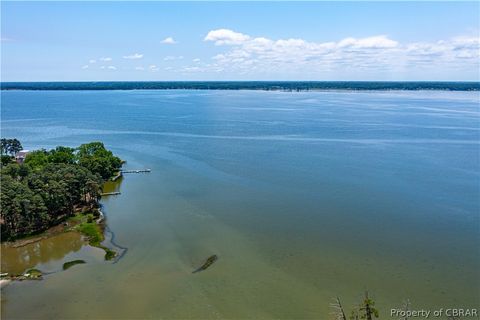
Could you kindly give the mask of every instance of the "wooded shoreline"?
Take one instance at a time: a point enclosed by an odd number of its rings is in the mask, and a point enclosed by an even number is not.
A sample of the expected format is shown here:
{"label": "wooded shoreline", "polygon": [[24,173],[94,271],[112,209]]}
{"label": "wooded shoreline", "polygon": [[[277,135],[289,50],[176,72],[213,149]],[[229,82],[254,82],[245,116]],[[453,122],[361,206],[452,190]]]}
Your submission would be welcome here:
{"label": "wooded shoreline", "polygon": [[[75,148],[61,147],[48,151],[43,149],[28,153],[23,161],[19,162],[17,157],[13,158],[21,146],[17,139],[4,139],[2,143],[2,161],[0,169],[2,181],[1,202],[2,207],[1,214],[2,241],[13,247],[22,247],[67,232],[78,232],[87,240],[89,245],[105,251],[105,260],[112,260],[117,256],[117,252],[102,244],[105,239],[105,218],[101,210],[100,200],[105,183],[121,176],[121,167],[124,162],[107,150],[101,142],[94,142]],[[35,269],[33,273],[26,271],[21,274],[11,274],[3,272],[0,277],[3,284],[8,280],[41,280],[43,275],[41,271]],[[78,263],[66,263],[68,268]],[[14,142],[15,146],[10,145]]]}
{"label": "wooded shoreline", "polygon": [[[10,146],[2,140],[1,181],[2,179],[0,223],[2,234],[2,241],[19,239],[40,234],[49,229],[64,222],[79,212],[89,211],[95,213],[100,206],[99,201],[101,196],[104,183],[119,173],[123,162],[110,151],[106,149],[102,142],[94,142],[82,145],[77,148],[72,148],[60,146],[50,151],[42,149],[27,153],[25,159],[21,161],[14,158],[15,154]],[[12,141],[17,139],[8,139]]]}

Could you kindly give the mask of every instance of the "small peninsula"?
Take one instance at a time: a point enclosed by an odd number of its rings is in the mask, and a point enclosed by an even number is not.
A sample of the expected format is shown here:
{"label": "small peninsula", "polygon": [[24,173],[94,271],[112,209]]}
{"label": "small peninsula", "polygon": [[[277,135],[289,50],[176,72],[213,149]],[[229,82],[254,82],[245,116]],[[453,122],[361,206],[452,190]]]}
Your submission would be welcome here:
{"label": "small peninsula", "polygon": [[2,187],[0,196],[1,203],[0,222],[2,241],[12,241],[28,243],[59,232],[74,231],[82,233],[88,240],[90,245],[101,248],[105,251],[105,260],[112,260],[117,253],[102,245],[105,225],[99,202],[101,196],[104,183],[114,177],[119,176],[123,161],[104,146],[103,142],[94,142],[83,144],[76,148],[60,146],[48,151],[44,149],[33,151],[22,150],[21,143],[16,139],[1,139],[1,165],[0,170]]}

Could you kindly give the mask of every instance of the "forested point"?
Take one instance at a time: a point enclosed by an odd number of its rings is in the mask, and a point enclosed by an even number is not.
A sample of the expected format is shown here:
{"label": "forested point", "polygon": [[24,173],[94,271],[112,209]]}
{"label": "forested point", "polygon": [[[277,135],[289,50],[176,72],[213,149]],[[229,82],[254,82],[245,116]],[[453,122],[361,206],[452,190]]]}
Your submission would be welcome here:
{"label": "forested point", "polygon": [[73,148],[60,146],[49,151],[43,149],[29,152],[22,163],[16,163],[14,155],[22,149],[21,144],[17,139],[1,139],[1,190],[0,195],[1,210],[0,214],[1,240],[11,240],[38,233],[62,222],[79,210],[98,207],[98,202],[104,182],[116,174],[122,166],[122,160],[106,148],[102,142],[94,142],[83,144],[77,148]]}

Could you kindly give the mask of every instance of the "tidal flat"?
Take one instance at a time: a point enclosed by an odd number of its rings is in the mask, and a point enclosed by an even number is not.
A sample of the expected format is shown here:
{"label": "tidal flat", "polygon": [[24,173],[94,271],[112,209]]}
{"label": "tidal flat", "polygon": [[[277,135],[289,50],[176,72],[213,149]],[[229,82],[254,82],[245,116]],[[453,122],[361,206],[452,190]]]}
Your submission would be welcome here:
{"label": "tidal flat", "polygon": [[[127,162],[125,168],[151,168],[151,173],[126,175],[117,190],[122,195],[101,199],[108,226],[115,236],[115,242],[129,250],[116,264],[103,263],[103,251],[86,245],[79,235],[64,234],[65,239],[19,252],[2,252],[2,265],[37,259],[40,271],[63,267],[58,261],[86,260],[86,264],[47,276],[38,281],[12,283],[2,289],[2,319],[103,318],[329,318],[329,303],[338,295],[347,307],[358,303],[367,288],[384,318],[408,298],[415,309],[436,309],[450,307],[474,308],[479,301],[480,239],[480,127],[479,92],[418,91],[300,92],[157,90],[114,91],[61,91],[2,91],[1,137],[17,137],[26,149],[72,146],[91,141],[101,141]],[[214,254],[219,260],[203,272],[191,273]]]}

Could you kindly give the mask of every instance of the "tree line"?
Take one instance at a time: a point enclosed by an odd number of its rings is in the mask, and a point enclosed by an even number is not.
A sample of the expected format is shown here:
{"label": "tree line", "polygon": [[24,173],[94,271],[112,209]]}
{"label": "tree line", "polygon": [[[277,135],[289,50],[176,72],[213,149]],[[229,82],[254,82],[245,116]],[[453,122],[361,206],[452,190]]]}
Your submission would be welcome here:
{"label": "tree line", "polygon": [[10,155],[12,156],[19,151],[23,149],[22,145],[18,139],[9,139],[3,138],[0,140],[1,154],[4,155]]}
{"label": "tree line", "polygon": [[[60,146],[48,151],[44,149],[34,151],[28,154],[22,164],[15,163],[12,151],[5,155],[2,144],[2,159],[0,171],[1,181],[0,204],[1,204],[0,221],[2,240],[9,240],[40,232],[60,223],[73,214],[77,210],[86,206],[97,206],[103,183],[117,173],[121,168],[122,160],[110,151],[100,142],[92,142],[73,148]],[[5,161],[7,156],[10,161]]]}

